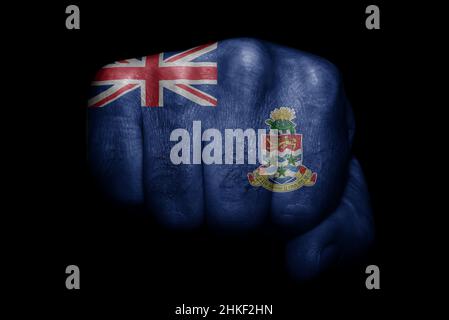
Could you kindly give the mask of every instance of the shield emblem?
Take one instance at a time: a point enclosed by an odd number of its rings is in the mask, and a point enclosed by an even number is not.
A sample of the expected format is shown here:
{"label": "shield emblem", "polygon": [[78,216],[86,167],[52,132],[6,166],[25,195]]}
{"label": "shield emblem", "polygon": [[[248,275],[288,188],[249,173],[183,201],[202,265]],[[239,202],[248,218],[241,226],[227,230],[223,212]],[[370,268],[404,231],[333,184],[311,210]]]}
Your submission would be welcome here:
{"label": "shield emblem", "polygon": [[268,135],[262,135],[262,141],[266,142],[262,146],[262,165],[259,169],[259,175],[267,175],[269,180],[273,183],[278,184],[284,184],[293,182],[296,178],[296,175],[302,163],[302,134],[272,134]]}
{"label": "shield emblem", "polygon": [[264,122],[270,127],[270,134],[261,136],[262,145],[259,148],[259,158],[262,164],[255,170],[247,174],[248,180],[251,185],[257,187],[261,186],[266,189],[275,192],[289,192],[300,188],[303,186],[312,186],[316,183],[317,177],[317,173],[313,172],[302,164],[303,161],[302,134],[296,133],[296,125],[293,121],[296,117],[295,112],[292,108],[286,107],[281,107],[273,110],[270,114],[270,118]]}

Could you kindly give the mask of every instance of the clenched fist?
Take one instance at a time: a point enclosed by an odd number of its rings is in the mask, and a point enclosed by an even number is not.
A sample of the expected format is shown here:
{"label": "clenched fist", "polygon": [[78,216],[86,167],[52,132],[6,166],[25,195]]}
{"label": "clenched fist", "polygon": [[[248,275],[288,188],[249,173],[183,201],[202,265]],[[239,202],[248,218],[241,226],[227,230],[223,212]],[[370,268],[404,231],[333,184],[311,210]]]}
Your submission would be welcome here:
{"label": "clenched fist", "polygon": [[373,226],[367,190],[360,166],[350,153],[355,123],[342,87],[342,81],[336,68],[326,60],[304,52],[252,39],[232,39],[201,46],[181,52],[159,54],[136,59],[123,60],[106,66],[97,73],[93,83],[94,92],[89,102],[89,158],[93,173],[110,197],[124,204],[143,204],[153,212],[160,223],[170,228],[195,228],[205,223],[215,229],[243,231],[256,228],[268,220],[274,226],[296,236],[286,245],[287,266],[295,278],[306,279],[314,276],[334,262],[350,259],[362,253],[373,240]]}

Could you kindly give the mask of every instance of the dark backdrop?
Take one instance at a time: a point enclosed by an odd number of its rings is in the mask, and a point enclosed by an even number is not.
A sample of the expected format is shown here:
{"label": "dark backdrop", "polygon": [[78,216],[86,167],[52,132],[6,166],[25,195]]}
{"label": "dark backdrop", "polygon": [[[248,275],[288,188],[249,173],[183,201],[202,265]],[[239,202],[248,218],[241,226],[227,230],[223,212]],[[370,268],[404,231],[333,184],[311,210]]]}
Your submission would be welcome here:
{"label": "dark backdrop", "polygon": [[[403,253],[401,233],[402,223],[409,213],[398,200],[400,168],[413,168],[401,158],[406,148],[397,123],[407,118],[406,108],[398,102],[400,63],[407,59],[396,51],[405,37],[404,30],[394,19],[400,11],[380,1],[373,2],[381,7],[381,30],[365,30],[365,12],[367,1],[344,4],[308,3],[299,0],[294,4],[282,1],[243,5],[243,1],[216,3],[129,2],[95,4],[77,1],[81,11],[81,30],[65,30],[65,12],[68,2],[39,8],[40,22],[34,26],[36,37],[30,41],[31,62],[38,68],[29,80],[36,89],[51,83],[51,89],[23,93],[23,98],[32,100],[29,117],[25,120],[36,125],[26,150],[35,157],[33,179],[27,183],[28,199],[16,198],[18,207],[26,206],[27,227],[26,262],[40,262],[39,288],[45,288],[47,305],[64,307],[55,312],[62,317],[72,315],[106,315],[142,313],[144,318],[166,318],[179,304],[273,304],[276,318],[289,319],[338,313],[364,316],[377,313],[392,304],[405,277],[398,262]],[[210,41],[242,36],[259,38],[313,53],[328,59],[340,69],[348,98],[352,104],[357,126],[353,151],[360,161],[365,173],[371,197],[376,227],[376,244],[364,260],[342,270],[332,270],[315,280],[301,284],[291,283],[283,268],[283,244],[264,234],[257,233],[231,238],[212,235],[206,230],[182,234],[162,230],[139,211],[114,206],[102,197],[89,175],[86,160],[86,103],[90,80],[100,67],[116,60],[187,48]],[[81,269],[81,291],[65,290],[65,266],[76,263]],[[376,263],[381,269],[381,291],[365,290],[365,266]],[[45,119],[42,123],[34,114]]]}

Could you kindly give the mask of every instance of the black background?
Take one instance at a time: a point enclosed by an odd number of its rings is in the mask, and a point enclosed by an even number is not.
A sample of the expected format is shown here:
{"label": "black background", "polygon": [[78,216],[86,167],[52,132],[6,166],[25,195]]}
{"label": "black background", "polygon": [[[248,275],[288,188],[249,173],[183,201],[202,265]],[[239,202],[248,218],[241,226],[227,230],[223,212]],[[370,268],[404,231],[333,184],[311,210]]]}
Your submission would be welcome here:
{"label": "black background", "polygon": [[[13,199],[20,218],[26,221],[15,238],[24,245],[13,253],[26,280],[27,266],[38,264],[38,279],[15,286],[19,294],[30,293],[40,307],[48,308],[60,318],[79,315],[118,315],[141,314],[141,318],[163,319],[173,315],[175,306],[182,304],[208,305],[229,304],[273,304],[276,318],[288,319],[329,314],[364,316],[382,314],[386,308],[397,305],[397,295],[411,294],[403,288],[410,280],[408,253],[421,250],[409,238],[404,222],[414,218],[410,208],[403,205],[405,197],[398,183],[415,164],[402,161],[410,143],[398,123],[408,122],[410,106],[401,101],[403,69],[409,59],[398,51],[412,32],[397,20],[404,12],[380,1],[372,2],[381,8],[381,30],[366,30],[365,23],[367,2],[336,4],[317,2],[307,4],[303,1],[247,4],[240,2],[207,3],[137,2],[94,4],[85,1],[75,2],[81,9],[81,30],[65,29],[65,8],[70,2],[37,7],[37,23],[29,22],[32,36],[27,45],[27,61],[35,67],[26,81],[32,88],[16,97],[26,102],[22,110],[27,113],[22,125],[33,129],[22,140],[33,160],[32,170],[26,158],[16,160],[27,168],[10,187],[18,193]],[[205,229],[197,232],[181,234],[159,229],[148,216],[136,210],[118,208],[103,198],[88,174],[86,148],[86,103],[90,80],[101,66],[116,60],[184,49],[211,41],[234,37],[256,37],[320,55],[335,64],[341,71],[346,92],[355,113],[357,128],[353,150],[363,167],[370,191],[376,227],[376,244],[364,260],[342,270],[332,270],[309,283],[293,284],[283,270],[283,244],[264,234],[256,234],[227,238],[212,235]],[[81,269],[81,291],[65,289],[65,266],[76,263]],[[377,264],[381,270],[381,290],[365,290],[365,270],[367,264]]]}

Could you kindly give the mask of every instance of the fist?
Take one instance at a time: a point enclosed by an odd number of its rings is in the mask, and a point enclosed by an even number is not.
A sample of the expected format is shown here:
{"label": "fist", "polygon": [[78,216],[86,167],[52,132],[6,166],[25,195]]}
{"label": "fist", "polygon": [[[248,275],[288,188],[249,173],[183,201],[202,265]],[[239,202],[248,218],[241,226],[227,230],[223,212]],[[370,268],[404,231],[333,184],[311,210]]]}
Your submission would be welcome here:
{"label": "fist", "polygon": [[106,193],[114,200],[126,205],[143,204],[165,227],[179,229],[191,229],[206,223],[213,229],[244,231],[258,228],[268,220],[274,228],[284,230],[292,237],[286,248],[287,265],[292,275],[300,280],[313,277],[336,261],[353,258],[363,252],[373,240],[373,226],[367,191],[360,165],[351,155],[351,145],[354,132],[354,121],[336,68],[326,60],[304,52],[252,39],[233,39],[205,45],[181,52],[172,52],[116,62],[101,69],[92,83],[93,93],[89,103],[89,159],[93,173]]}

